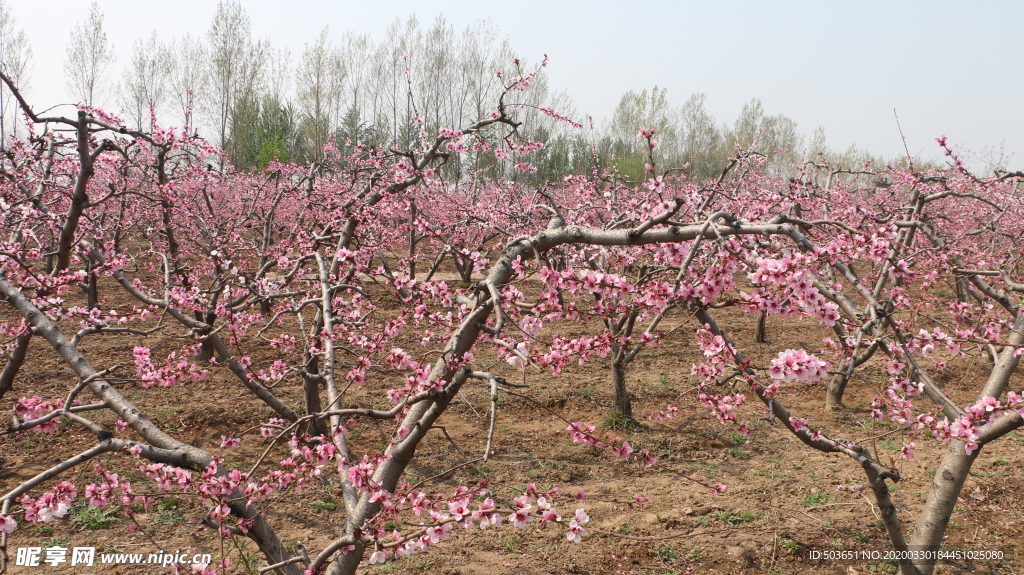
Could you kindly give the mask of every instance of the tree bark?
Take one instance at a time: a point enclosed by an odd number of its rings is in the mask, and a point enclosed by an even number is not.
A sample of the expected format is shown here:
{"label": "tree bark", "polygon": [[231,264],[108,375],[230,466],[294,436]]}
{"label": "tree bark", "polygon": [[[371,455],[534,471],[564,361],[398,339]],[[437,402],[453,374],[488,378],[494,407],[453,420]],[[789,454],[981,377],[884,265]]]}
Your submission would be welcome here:
{"label": "tree bark", "polygon": [[[852,368],[847,365],[847,370],[842,373],[834,375],[827,386],[826,395],[826,409],[831,410],[837,409],[842,406],[842,402],[846,387],[855,368],[861,365],[871,358],[879,348],[878,343],[873,343],[858,355],[855,350],[850,359],[853,364]],[[858,344],[860,340],[858,337]]]}
{"label": "tree bark", "polygon": [[[907,543],[897,515],[897,510],[890,497],[888,487],[884,480],[879,480],[878,473],[870,467],[864,467],[867,478],[882,517],[882,521],[889,536],[893,550],[900,552],[907,550]],[[917,571],[909,559],[904,558],[899,560],[902,575],[917,575]]]}
{"label": "tree bark", "polygon": [[[323,410],[320,392],[320,384],[316,379],[309,377],[303,377],[303,390],[306,415],[316,414]],[[324,421],[320,420],[314,420],[309,424],[308,433],[313,436],[320,435],[327,435],[327,427]],[[311,357],[307,355],[306,372],[313,374],[317,373],[319,369],[319,364],[318,357],[314,356]],[[336,409],[339,406],[331,406]]]}
{"label": "tree bark", "polygon": [[[974,451],[971,455],[967,455],[964,442],[956,439],[950,439],[946,452],[935,474],[923,509],[920,514],[910,543],[916,550],[938,550],[940,546],[959,495],[974,461],[980,453],[980,449]],[[935,561],[913,561],[913,569],[903,569],[903,575],[931,575],[935,565]]]}
{"label": "tree bark", "polygon": [[831,410],[837,409],[842,406],[842,400],[849,380],[844,372],[833,376],[829,382],[826,391],[826,409]]}
{"label": "tree bark", "polygon": [[94,270],[94,261],[91,256],[86,259],[86,273],[87,271],[86,284],[87,306],[90,310],[98,307],[99,299],[97,285],[97,276]]}
{"label": "tree bark", "polygon": [[761,311],[758,316],[755,331],[755,343],[762,344],[767,343],[766,334],[766,317],[767,315],[765,311]]}
{"label": "tree bark", "polygon": [[633,420],[633,415],[630,395],[626,387],[625,374],[625,368],[620,358],[621,352],[617,352],[611,366],[611,372],[614,395],[614,408],[616,413],[631,421]]}
{"label": "tree bark", "polygon": [[19,336],[15,339],[16,346],[11,352],[6,365],[0,375],[0,399],[13,387],[13,382],[24,362],[31,338],[31,331],[27,331]]}

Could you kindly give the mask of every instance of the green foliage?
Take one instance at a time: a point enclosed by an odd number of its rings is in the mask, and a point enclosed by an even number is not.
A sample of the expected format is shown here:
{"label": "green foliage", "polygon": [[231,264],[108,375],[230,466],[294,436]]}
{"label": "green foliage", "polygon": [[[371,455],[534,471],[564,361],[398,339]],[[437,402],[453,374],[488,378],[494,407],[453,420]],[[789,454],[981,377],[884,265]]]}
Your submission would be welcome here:
{"label": "green foliage", "polygon": [[792,539],[787,539],[783,541],[782,546],[784,552],[792,556],[798,555],[802,551],[802,546],[796,541]]}
{"label": "green foliage", "polygon": [[530,163],[537,168],[537,172],[530,176],[531,183],[540,183],[558,180],[566,174],[573,173],[575,166],[572,155],[572,143],[568,137],[560,135],[552,139],[548,130],[540,128],[534,136],[535,140],[545,143],[545,147],[538,151],[533,152],[530,157]]}
{"label": "green foliage", "polygon": [[336,510],[338,506],[336,500],[332,497],[328,495],[318,501],[311,503],[311,507],[317,510],[322,511],[332,511]]}
{"label": "green foliage", "polygon": [[402,567],[400,563],[394,562],[390,562],[382,565],[377,566],[373,573],[382,574],[389,574],[398,572]]}
{"label": "green foliage", "polygon": [[602,426],[609,430],[633,432],[640,430],[640,424],[633,419],[625,416],[614,410],[609,410],[605,415],[602,421]]}
{"label": "green foliage", "polygon": [[231,537],[230,540],[233,548],[237,555],[237,563],[240,563],[246,575],[258,575],[261,564],[261,555],[258,551],[250,550],[249,541],[238,537]]}
{"label": "green foliage", "polygon": [[729,451],[730,456],[734,458],[741,459],[749,459],[750,455],[749,452],[741,450],[739,447],[732,447]]}
{"label": "green foliage", "polygon": [[657,132],[656,137],[662,143],[654,149],[657,155],[655,161],[659,162],[666,141],[675,142],[675,129],[674,112],[667,101],[667,90],[656,86],[651,90],[644,89],[640,92],[628,91],[621,98],[612,117],[608,134],[613,138],[612,151],[615,158],[614,172],[631,181],[642,181],[648,178],[645,169],[650,151],[645,140],[636,136],[641,129],[654,128]]}
{"label": "green foliage", "polygon": [[766,469],[760,469],[753,472],[753,475],[760,477],[765,477],[771,479],[787,478],[791,475],[774,470]]}
{"label": "green foliage", "polygon": [[806,507],[812,507],[829,503],[832,499],[831,495],[821,492],[813,493],[804,498],[803,503]]}
{"label": "green foliage", "polygon": [[258,99],[254,98],[240,102],[235,108],[231,118],[230,134],[225,148],[232,164],[239,169],[264,169],[270,161],[277,160],[283,162],[289,161],[295,145],[296,131],[293,108],[282,103],[275,97],[268,95]]}
{"label": "green foliage", "polygon": [[42,542],[40,545],[43,549],[56,546],[63,547],[69,547],[71,544],[71,539],[66,537],[55,537]]}
{"label": "green foliage", "polygon": [[734,526],[739,524],[752,522],[757,519],[757,514],[748,510],[740,510],[738,511],[720,511],[715,514],[715,518],[731,526]]}
{"label": "green foliage", "polygon": [[88,505],[72,509],[70,515],[72,523],[82,529],[93,530],[99,530],[109,528],[115,524],[117,520],[117,511],[113,508],[105,508]]}
{"label": "green foliage", "polygon": [[341,120],[341,124],[335,134],[340,143],[344,143],[348,140],[354,143],[362,143],[372,146],[376,144],[371,137],[373,130],[369,129],[366,122],[362,121],[360,112],[357,106],[353,105],[347,111]]}
{"label": "green foliage", "polygon": [[152,520],[153,523],[169,525],[186,522],[181,512],[173,509],[159,511]]}
{"label": "green foliage", "polygon": [[54,528],[50,525],[40,525],[30,529],[30,533],[35,536],[44,537],[52,537],[54,533]]}
{"label": "green foliage", "polygon": [[679,559],[680,553],[667,545],[660,545],[656,551],[658,559],[666,563],[670,563]]}
{"label": "green foliage", "polygon": [[499,544],[502,550],[508,553],[516,553],[522,543],[522,538],[517,535],[499,538]]}

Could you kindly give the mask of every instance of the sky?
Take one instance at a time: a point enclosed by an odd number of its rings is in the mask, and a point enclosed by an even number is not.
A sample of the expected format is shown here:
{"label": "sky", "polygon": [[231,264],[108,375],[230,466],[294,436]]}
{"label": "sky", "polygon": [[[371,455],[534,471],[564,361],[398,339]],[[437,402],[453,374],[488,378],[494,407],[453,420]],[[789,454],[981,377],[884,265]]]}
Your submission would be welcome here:
{"label": "sky", "polygon": [[[767,114],[785,114],[808,136],[821,125],[832,149],[842,150],[852,144],[886,158],[905,155],[894,109],[911,155],[934,160],[943,158],[934,138],[944,134],[979,169],[981,158],[1004,149],[1010,170],[1024,170],[1024,37],[1018,26],[1024,19],[1024,3],[1019,0],[930,1],[860,0],[855,2],[767,0],[691,1],[520,0],[511,2],[389,0],[385,2],[334,0],[242,0],[256,38],[268,38],[276,48],[288,48],[296,65],[306,43],[312,43],[326,24],[335,40],[348,30],[381,38],[391,21],[416,15],[425,28],[441,14],[459,31],[475,20],[491,20],[506,34],[514,51],[534,63],[548,54],[551,89],[568,93],[579,111],[600,120],[610,117],[623,93],[658,86],[667,89],[670,103],[680,107],[693,92],[707,94],[706,107],[721,123],[734,121],[746,101],[759,97]],[[63,75],[67,39],[76,23],[87,20],[88,0],[46,0],[44,15],[37,0],[6,0],[33,47],[30,99],[38,109],[68,102]],[[141,1],[137,0],[99,0],[108,34],[118,55],[115,80],[131,56],[132,43],[156,30],[161,38],[206,35],[217,7],[212,0]]]}

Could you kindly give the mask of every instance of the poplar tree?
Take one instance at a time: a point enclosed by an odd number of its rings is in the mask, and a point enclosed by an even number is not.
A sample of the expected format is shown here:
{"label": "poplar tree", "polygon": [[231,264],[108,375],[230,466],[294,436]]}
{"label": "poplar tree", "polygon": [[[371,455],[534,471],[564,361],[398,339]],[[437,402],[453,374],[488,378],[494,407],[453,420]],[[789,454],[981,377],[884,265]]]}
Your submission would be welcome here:
{"label": "poplar tree", "polygon": [[87,21],[77,24],[71,34],[64,66],[68,93],[72,98],[89,107],[101,107],[105,102],[105,98],[110,86],[103,84],[115,62],[114,47],[108,40],[104,25],[104,15],[95,0],[91,5]]}
{"label": "poplar tree", "polygon": [[[24,30],[17,27],[15,19],[6,0],[0,0],[0,60],[3,64],[3,71],[22,89],[27,88],[29,63],[33,54]],[[4,87],[0,87],[0,146],[5,145],[9,136],[17,135],[17,127],[19,123],[18,107],[12,93]]]}

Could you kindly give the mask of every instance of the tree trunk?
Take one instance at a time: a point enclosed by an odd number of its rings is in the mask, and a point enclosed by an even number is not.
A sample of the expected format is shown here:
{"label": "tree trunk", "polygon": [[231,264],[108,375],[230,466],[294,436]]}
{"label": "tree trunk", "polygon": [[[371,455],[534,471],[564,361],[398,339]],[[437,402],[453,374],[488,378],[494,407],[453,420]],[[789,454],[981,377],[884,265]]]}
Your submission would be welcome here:
{"label": "tree trunk", "polygon": [[[980,453],[980,449],[974,451],[971,455],[967,455],[964,442],[956,439],[950,439],[946,452],[933,478],[924,507],[919,515],[910,544],[913,550],[938,550],[941,544],[957,500],[974,461]],[[914,561],[914,571],[904,571],[903,575],[932,575],[935,565],[935,561]]]}
{"label": "tree trunk", "polygon": [[208,339],[204,339],[201,344],[199,352],[197,356],[197,361],[204,364],[209,362],[214,357],[214,349],[212,343]]}
{"label": "tree trunk", "polygon": [[612,363],[611,367],[613,388],[614,392],[615,412],[629,420],[633,420],[633,416],[630,396],[626,388],[625,375],[625,368],[618,357],[621,353],[617,352],[612,356],[616,358]]}
{"label": "tree trunk", "polygon": [[464,263],[460,261],[454,251],[452,253],[452,259],[463,283],[463,286],[466,287],[472,284],[472,276],[474,264],[473,261],[466,259]]}
{"label": "tree trunk", "polygon": [[826,409],[831,410],[835,410],[842,406],[842,401],[846,387],[849,381],[845,373],[833,375],[828,384],[826,392]]}
{"label": "tree trunk", "polygon": [[[28,320],[35,334],[41,336],[62,359],[64,364],[71,368],[79,378],[88,382],[89,390],[119,417],[126,421],[145,441],[155,448],[175,452],[184,459],[174,462],[175,466],[205,469],[213,460],[213,456],[204,450],[181,442],[166,434],[149,420],[147,416],[108,383],[81,353],[48,318],[0,273],[0,294],[4,294],[22,316]],[[234,515],[254,520],[247,536],[254,541],[265,555],[268,563],[273,564],[291,557],[272,528],[267,525],[264,514],[246,504],[246,499],[241,491],[233,490],[230,506]],[[278,570],[286,575],[299,575],[303,572],[296,564],[289,564]]]}
{"label": "tree trunk", "polygon": [[[209,362],[214,356],[215,352],[214,345],[210,338],[204,338],[201,342],[200,349],[196,360],[204,364]],[[210,325],[212,325],[216,318],[216,314],[203,314],[200,312],[194,312],[195,319],[202,321]],[[201,336],[206,336],[204,332]]]}
{"label": "tree trunk", "polygon": [[[882,517],[882,521],[890,540],[893,550],[899,552],[907,551],[907,543],[897,515],[897,509],[893,503],[889,494],[888,484],[883,480],[878,480],[878,475],[871,467],[865,467],[867,479]],[[917,575],[914,566],[909,559],[904,558],[899,560],[902,575]]]}
{"label": "tree trunk", "polygon": [[755,343],[762,344],[767,343],[765,327],[766,319],[766,311],[761,311],[758,316],[755,332]]}
{"label": "tree trunk", "polygon": [[0,375],[0,399],[13,387],[13,382],[24,362],[32,335],[31,331],[27,331],[17,337],[15,341],[15,348],[11,351],[6,365]]}
{"label": "tree trunk", "polygon": [[966,279],[962,277],[958,277],[955,282],[956,298],[963,303],[970,303],[971,301]]}
{"label": "tree trunk", "polygon": [[[320,385],[317,380],[310,378],[303,378],[303,390],[305,405],[305,411],[307,415],[318,413],[323,410],[320,393]],[[309,424],[308,433],[313,436],[322,435],[328,436],[326,424],[323,420],[315,420]],[[319,366],[318,358],[314,356],[308,359],[306,366],[306,371],[310,373],[317,373]]]}
{"label": "tree trunk", "polygon": [[355,574],[366,550],[366,546],[358,537],[353,543],[355,549],[341,555],[331,564],[328,572],[332,575],[351,575]]}
{"label": "tree trunk", "polygon": [[[842,402],[846,387],[853,372],[847,365],[848,371],[833,376],[828,385],[826,393],[826,409],[833,410],[842,406]],[[860,366],[872,357],[879,348],[878,343],[873,343],[857,355],[856,349],[852,354],[850,360],[853,364],[853,368]]]}
{"label": "tree trunk", "polygon": [[87,307],[91,310],[98,306],[97,277],[94,271],[94,261],[91,256],[87,259],[86,266],[86,270],[87,274],[86,280]]}

